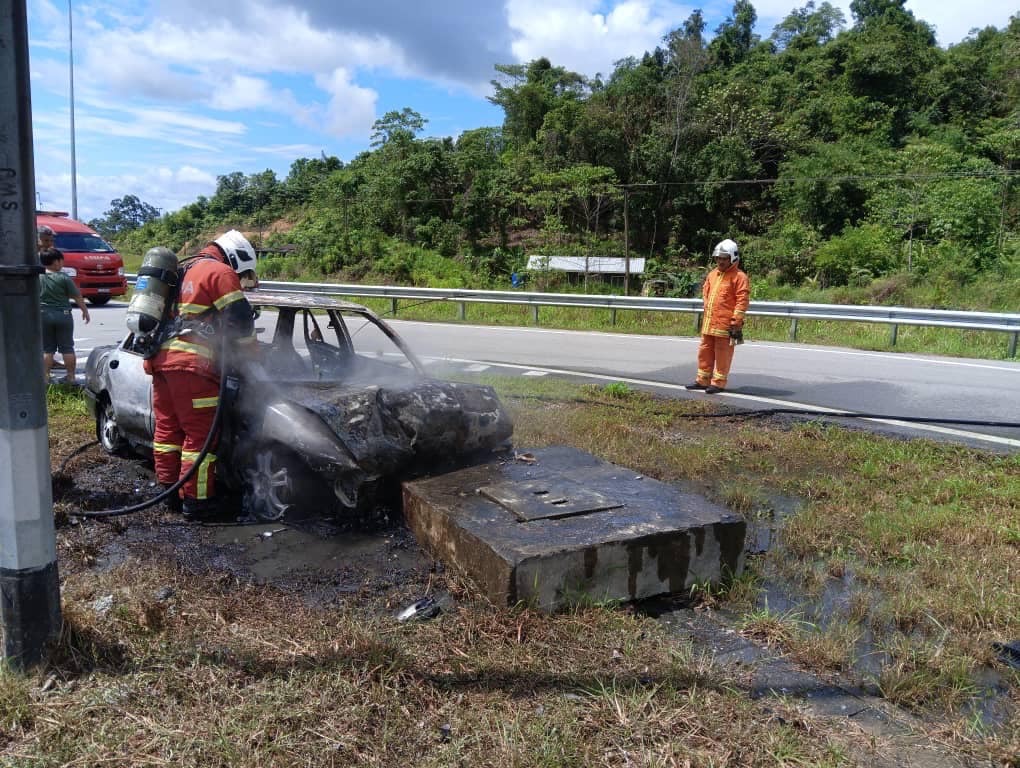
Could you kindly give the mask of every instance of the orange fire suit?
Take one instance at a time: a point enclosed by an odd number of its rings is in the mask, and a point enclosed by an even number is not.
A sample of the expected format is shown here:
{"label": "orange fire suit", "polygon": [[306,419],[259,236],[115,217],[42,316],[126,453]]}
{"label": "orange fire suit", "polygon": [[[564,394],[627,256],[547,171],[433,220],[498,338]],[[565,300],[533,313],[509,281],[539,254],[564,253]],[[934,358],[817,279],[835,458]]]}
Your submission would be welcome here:
{"label": "orange fire suit", "polygon": [[734,264],[723,270],[713,269],[706,278],[703,285],[704,308],[698,357],[697,383],[725,389],[735,347],[731,345],[730,334],[731,326],[737,329],[742,327],[749,303],[750,287],[747,275]]}
{"label": "orange fire suit", "polygon": [[[155,417],[154,460],[158,482],[165,485],[173,484],[190,469],[201,450],[212,427],[218,399],[220,376],[216,352],[224,334],[243,343],[252,341],[253,320],[251,307],[242,292],[238,276],[232,268],[220,260],[218,247],[212,244],[193,257],[182,262],[180,290],[176,311],[183,323],[183,332],[165,341],[156,355],[145,363],[145,370],[153,376],[153,408]],[[185,500],[207,500],[215,495],[216,456],[214,444],[197,471],[181,489],[180,496]]]}

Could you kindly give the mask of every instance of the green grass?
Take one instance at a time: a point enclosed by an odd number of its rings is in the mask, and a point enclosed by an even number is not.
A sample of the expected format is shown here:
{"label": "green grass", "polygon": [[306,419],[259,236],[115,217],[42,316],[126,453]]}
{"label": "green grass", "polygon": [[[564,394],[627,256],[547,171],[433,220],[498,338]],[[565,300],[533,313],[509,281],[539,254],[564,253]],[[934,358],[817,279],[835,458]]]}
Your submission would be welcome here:
{"label": "green grass", "polygon": [[[862,625],[881,642],[890,657],[879,683],[897,703],[953,710],[970,690],[962,681],[991,661],[990,646],[996,639],[1020,637],[1020,574],[1015,537],[1009,533],[1020,523],[1020,455],[1002,456],[926,441],[885,438],[865,432],[817,424],[794,425],[685,419],[705,407],[700,401],[659,401],[650,397],[623,403],[597,388],[577,389],[558,406],[520,397],[521,383],[513,379],[504,386],[488,379],[515,403],[516,442],[528,446],[567,442],[661,480],[705,485],[713,496],[737,511],[751,514],[766,507],[773,492],[800,498],[804,505],[786,520],[781,547],[753,566],[764,578],[783,578],[792,592],[817,601],[828,583],[851,573],[857,590],[821,625],[784,616],[747,614],[755,633],[785,644],[797,657],[820,668],[851,669]],[[1017,686],[1020,676],[1006,672]]]}
{"label": "green grass", "polygon": [[[1008,334],[994,332],[922,327],[899,326],[895,345],[891,344],[890,326],[871,323],[799,320],[796,341],[800,343],[879,351],[892,351],[987,359],[1008,359]],[[539,326],[552,328],[660,335],[697,336],[693,314],[622,310],[616,311],[615,324],[610,310],[563,307],[540,307]],[[533,326],[532,308],[518,305],[466,304],[464,321],[460,320],[458,303],[437,301],[423,303],[399,302],[396,315],[392,314],[390,300],[350,296],[354,301],[368,306],[384,317],[410,320],[504,326]],[[750,343],[757,341],[790,342],[791,324],[786,320],[751,316],[745,326],[745,339]]]}

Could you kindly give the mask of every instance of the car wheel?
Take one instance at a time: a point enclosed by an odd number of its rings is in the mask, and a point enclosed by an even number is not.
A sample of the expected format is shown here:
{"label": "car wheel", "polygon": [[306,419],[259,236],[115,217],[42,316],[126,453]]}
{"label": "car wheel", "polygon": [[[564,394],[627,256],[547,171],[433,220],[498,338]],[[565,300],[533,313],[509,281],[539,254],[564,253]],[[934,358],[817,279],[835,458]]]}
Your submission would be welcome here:
{"label": "car wheel", "polygon": [[91,305],[96,306],[104,306],[111,300],[111,296],[97,296],[93,297],[88,297],[88,301]]}
{"label": "car wheel", "polygon": [[302,461],[285,449],[278,446],[263,446],[256,450],[251,464],[245,472],[244,503],[245,512],[263,521],[279,521],[285,517],[307,517],[320,510],[326,500],[324,494],[325,486]]}
{"label": "car wheel", "polygon": [[99,442],[105,451],[110,454],[120,454],[126,449],[127,443],[121,433],[117,424],[116,414],[109,399],[104,398],[100,403],[96,421],[96,435]]}

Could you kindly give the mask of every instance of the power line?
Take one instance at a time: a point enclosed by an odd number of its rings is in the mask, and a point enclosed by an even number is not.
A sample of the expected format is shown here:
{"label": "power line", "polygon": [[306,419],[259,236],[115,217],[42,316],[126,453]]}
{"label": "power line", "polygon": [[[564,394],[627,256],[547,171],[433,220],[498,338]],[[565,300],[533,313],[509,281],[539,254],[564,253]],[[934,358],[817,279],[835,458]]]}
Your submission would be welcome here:
{"label": "power line", "polygon": [[730,179],[700,180],[677,182],[641,182],[617,185],[621,188],[651,188],[681,186],[709,186],[716,185],[801,183],[843,181],[923,181],[970,178],[1002,178],[1020,176],[1020,170],[998,169],[986,171],[967,171],[913,174],[838,175],[801,177],[786,177],[751,179]]}
{"label": "power line", "polygon": [[[799,177],[785,177],[750,179],[721,179],[663,182],[640,182],[607,185],[608,189],[625,191],[658,189],[672,187],[695,187],[749,185],[765,185],[854,181],[863,182],[902,181],[932,181],[973,178],[1006,179],[1020,176],[1020,170],[999,169],[992,171],[967,171],[918,174],[842,175]],[[524,198],[529,194],[556,191],[548,188],[539,188],[528,191],[522,191],[519,196],[482,195],[474,196],[468,193],[455,197],[419,197],[402,198],[401,203],[452,203],[474,200],[490,202],[529,202]],[[364,204],[372,202],[355,196],[340,198],[343,202]]]}

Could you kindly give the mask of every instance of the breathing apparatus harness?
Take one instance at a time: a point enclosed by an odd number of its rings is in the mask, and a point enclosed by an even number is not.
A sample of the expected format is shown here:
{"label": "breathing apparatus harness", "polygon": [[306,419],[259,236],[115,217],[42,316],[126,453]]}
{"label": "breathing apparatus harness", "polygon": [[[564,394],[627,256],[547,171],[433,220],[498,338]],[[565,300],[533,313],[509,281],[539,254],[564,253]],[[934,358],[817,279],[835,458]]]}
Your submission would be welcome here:
{"label": "breathing apparatus harness", "polygon": [[[165,341],[180,336],[196,333],[209,340],[216,336],[216,325],[200,318],[208,317],[212,310],[193,320],[184,320],[172,310],[179,302],[179,288],[188,270],[198,262],[200,258],[191,258],[175,270],[144,263],[138,273],[140,282],[143,277],[149,278],[141,288],[145,293],[139,295],[136,281],[136,292],[129,307],[128,325],[136,334],[134,349],[146,359],[150,359],[156,355]],[[72,516],[87,518],[109,518],[140,512],[177,494],[180,488],[193,477],[210,451],[220,426],[225,403],[234,401],[239,387],[239,380],[226,371],[227,334],[223,333],[219,338],[220,384],[213,422],[202,447],[191,466],[177,481],[149,499],[130,506],[106,510],[74,512]],[[168,249],[151,249],[146,255],[146,262],[154,251],[161,250],[169,253]],[[139,328],[146,326],[149,330],[141,332],[132,327],[132,323]],[[153,299],[154,292],[162,298],[162,302]],[[150,311],[159,308],[158,318]],[[157,323],[145,322],[157,318]],[[78,450],[64,462],[76,455]],[[132,310],[137,317],[131,317]],[[88,443],[83,449],[95,443]]]}

